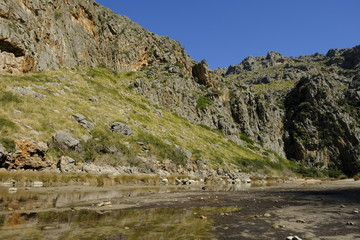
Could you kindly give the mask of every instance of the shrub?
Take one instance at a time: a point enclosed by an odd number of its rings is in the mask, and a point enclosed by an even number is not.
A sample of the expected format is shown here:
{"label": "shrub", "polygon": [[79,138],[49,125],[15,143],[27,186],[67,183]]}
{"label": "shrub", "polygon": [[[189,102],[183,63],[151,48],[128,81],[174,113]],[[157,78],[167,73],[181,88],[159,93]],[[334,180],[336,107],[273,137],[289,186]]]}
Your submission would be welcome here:
{"label": "shrub", "polygon": [[18,103],[22,102],[20,98],[14,94],[10,92],[2,92],[0,95],[0,102],[4,103],[8,103],[13,102]]}
{"label": "shrub", "polygon": [[244,141],[249,144],[254,145],[255,142],[247,136],[245,134],[241,133],[240,134],[240,139]]}
{"label": "shrub", "polygon": [[355,182],[356,181],[359,181],[360,179],[360,173],[357,173],[354,177]]}
{"label": "shrub", "polygon": [[54,15],[55,19],[55,20],[59,20],[62,16],[62,13],[60,11],[56,11]]}
{"label": "shrub", "polygon": [[4,146],[6,150],[10,152],[14,152],[16,149],[16,144],[14,140],[9,138],[0,138],[0,144]]}
{"label": "shrub", "polygon": [[101,63],[97,66],[100,68],[107,68],[107,65],[105,63]]}
{"label": "shrub", "polygon": [[175,146],[167,144],[161,139],[158,137],[148,133],[144,132],[140,132],[137,137],[137,141],[140,141],[147,145],[150,150],[150,153],[159,157],[159,158],[163,160],[165,159],[169,159],[175,163],[181,165],[185,164],[186,158],[185,152]]}
{"label": "shrub", "polygon": [[197,108],[201,110],[205,110],[207,107],[212,105],[213,104],[213,100],[212,100],[209,98],[202,96],[200,96],[197,101]]}
{"label": "shrub", "polygon": [[132,71],[128,72],[124,75],[127,77],[131,77],[135,75],[136,73]]}
{"label": "shrub", "polygon": [[327,171],[327,175],[331,178],[340,178],[343,174],[341,170],[337,169],[333,169],[329,168]]}
{"label": "shrub", "polygon": [[13,130],[17,128],[16,124],[10,120],[2,117],[0,117],[0,132],[4,134],[3,132],[6,130]]}
{"label": "shrub", "polygon": [[299,174],[304,177],[309,177],[318,178],[323,177],[323,173],[319,170],[313,167],[308,167],[303,164],[302,164],[297,167],[298,168],[293,169],[294,171],[295,172]]}

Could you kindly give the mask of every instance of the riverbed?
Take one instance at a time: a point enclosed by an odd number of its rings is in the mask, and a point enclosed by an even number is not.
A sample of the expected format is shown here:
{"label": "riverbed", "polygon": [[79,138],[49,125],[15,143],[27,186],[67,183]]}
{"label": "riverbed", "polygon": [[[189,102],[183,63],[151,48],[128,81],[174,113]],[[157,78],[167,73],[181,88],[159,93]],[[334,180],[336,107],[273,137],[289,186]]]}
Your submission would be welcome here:
{"label": "riverbed", "polygon": [[291,236],[297,236],[302,239],[337,239],[341,240],[360,239],[360,182],[350,179],[337,181],[302,180],[294,183],[280,184],[259,184],[216,185],[206,186],[198,184],[187,186],[145,186],[123,185],[108,187],[75,186],[53,187],[22,187],[11,193],[6,187],[0,188],[0,239],[105,239],[109,240],[124,239],[285,239]]}

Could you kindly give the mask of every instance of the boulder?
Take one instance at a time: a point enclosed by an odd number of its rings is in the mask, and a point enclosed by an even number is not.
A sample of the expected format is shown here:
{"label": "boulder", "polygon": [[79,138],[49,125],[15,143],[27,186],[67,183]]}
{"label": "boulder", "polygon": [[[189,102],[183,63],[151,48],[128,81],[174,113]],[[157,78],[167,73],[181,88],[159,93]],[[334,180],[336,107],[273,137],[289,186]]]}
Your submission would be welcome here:
{"label": "boulder", "polygon": [[80,140],[76,138],[69,132],[65,130],[60,130],[56,132],[56,133],[53,137],[53,141],[56,146],[63,149],[77,150],[79,146],[80,142]]}
{"label": "boulder", "polygon": [[265,59],[270,61],[270,66],[273,66],[280,63],[284,63],[285,61],[285,59],[280,53],[272,51],[269,51],[266,57],[267,58]]}
{"label": "boulder", "polygon": [[128,135],[127,136],[132,134],[132,130],[131,129],[127,124],[120,122],[115,122],[110,125],[110,129],[112,132],[119,133],[124,135]]}
{"label": "boulder", "polygon": [[30,140],[23,140],[18,142],[16,148],[16,152],[8,156],[7,156],[6,160],[2,163],[2,167],[9,169],[27,169],[40,170],[51,166],[51,164],[45,157],[48,150],[47,144],[42,142],[37,142]]}
{"label": "boulder", "polygon": [[91,130],[94,128],[95,124],[87,120],[85,116],[81,114],[74,114],[73,113],[72,118],[76,121],[82,126],[88,130],[90,131]]}
{"label": "boulder", "polygon": [[251,56],[250,56],[246,58],[242,61],[243,70],[244,69],[250,71],[256,70],[261,68],[255,58]]}
{"label": "boulder", "polygon": [[35,98],[44,99],[45,97],[45,95],[38,93],[32,90],[32,87],[13,87],[12,90],[16,93],[24,96],[26,95],[31,96]]}
{"label": "boulder", "polygon": [[67,156],[62,156],[59,161],[57,165],[57,166],[61,172],[69,173],[70,172],[74,172],[78,169],[75,163],[75,160]]}

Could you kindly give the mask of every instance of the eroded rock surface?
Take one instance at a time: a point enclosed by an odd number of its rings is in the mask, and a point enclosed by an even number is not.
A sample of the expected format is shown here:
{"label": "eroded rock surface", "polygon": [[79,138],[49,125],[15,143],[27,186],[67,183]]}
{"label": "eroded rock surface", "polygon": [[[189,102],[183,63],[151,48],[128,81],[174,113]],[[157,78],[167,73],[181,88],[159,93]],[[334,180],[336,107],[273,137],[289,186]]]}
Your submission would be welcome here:
{"label": "eroded rock surface", "polygon": [[53,0],[6,0],[1,2],[0,9],[0,72],[26,72],[38,70],[44,70],[78,66],[90,67],[105,66],[120,70],[136,70],[144,66],[152,66],[167,63],[180,63],[190,69],[189,63],[191,61],[179,43],[166,37],[160,37],[149,32],[124,16],[118,15],[91,0],[77,0],[73,1]]}

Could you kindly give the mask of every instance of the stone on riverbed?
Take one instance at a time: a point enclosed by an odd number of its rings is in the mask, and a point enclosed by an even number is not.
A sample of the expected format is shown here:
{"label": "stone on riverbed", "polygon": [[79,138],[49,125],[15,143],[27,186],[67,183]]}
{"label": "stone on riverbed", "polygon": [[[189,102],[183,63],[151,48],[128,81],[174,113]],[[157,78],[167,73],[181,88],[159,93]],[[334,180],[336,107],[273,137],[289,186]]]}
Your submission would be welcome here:
{"label": "stone on riverbed", "polygon": [[290,236],[285,239],[287,240],[303,240],[297,236]]}

